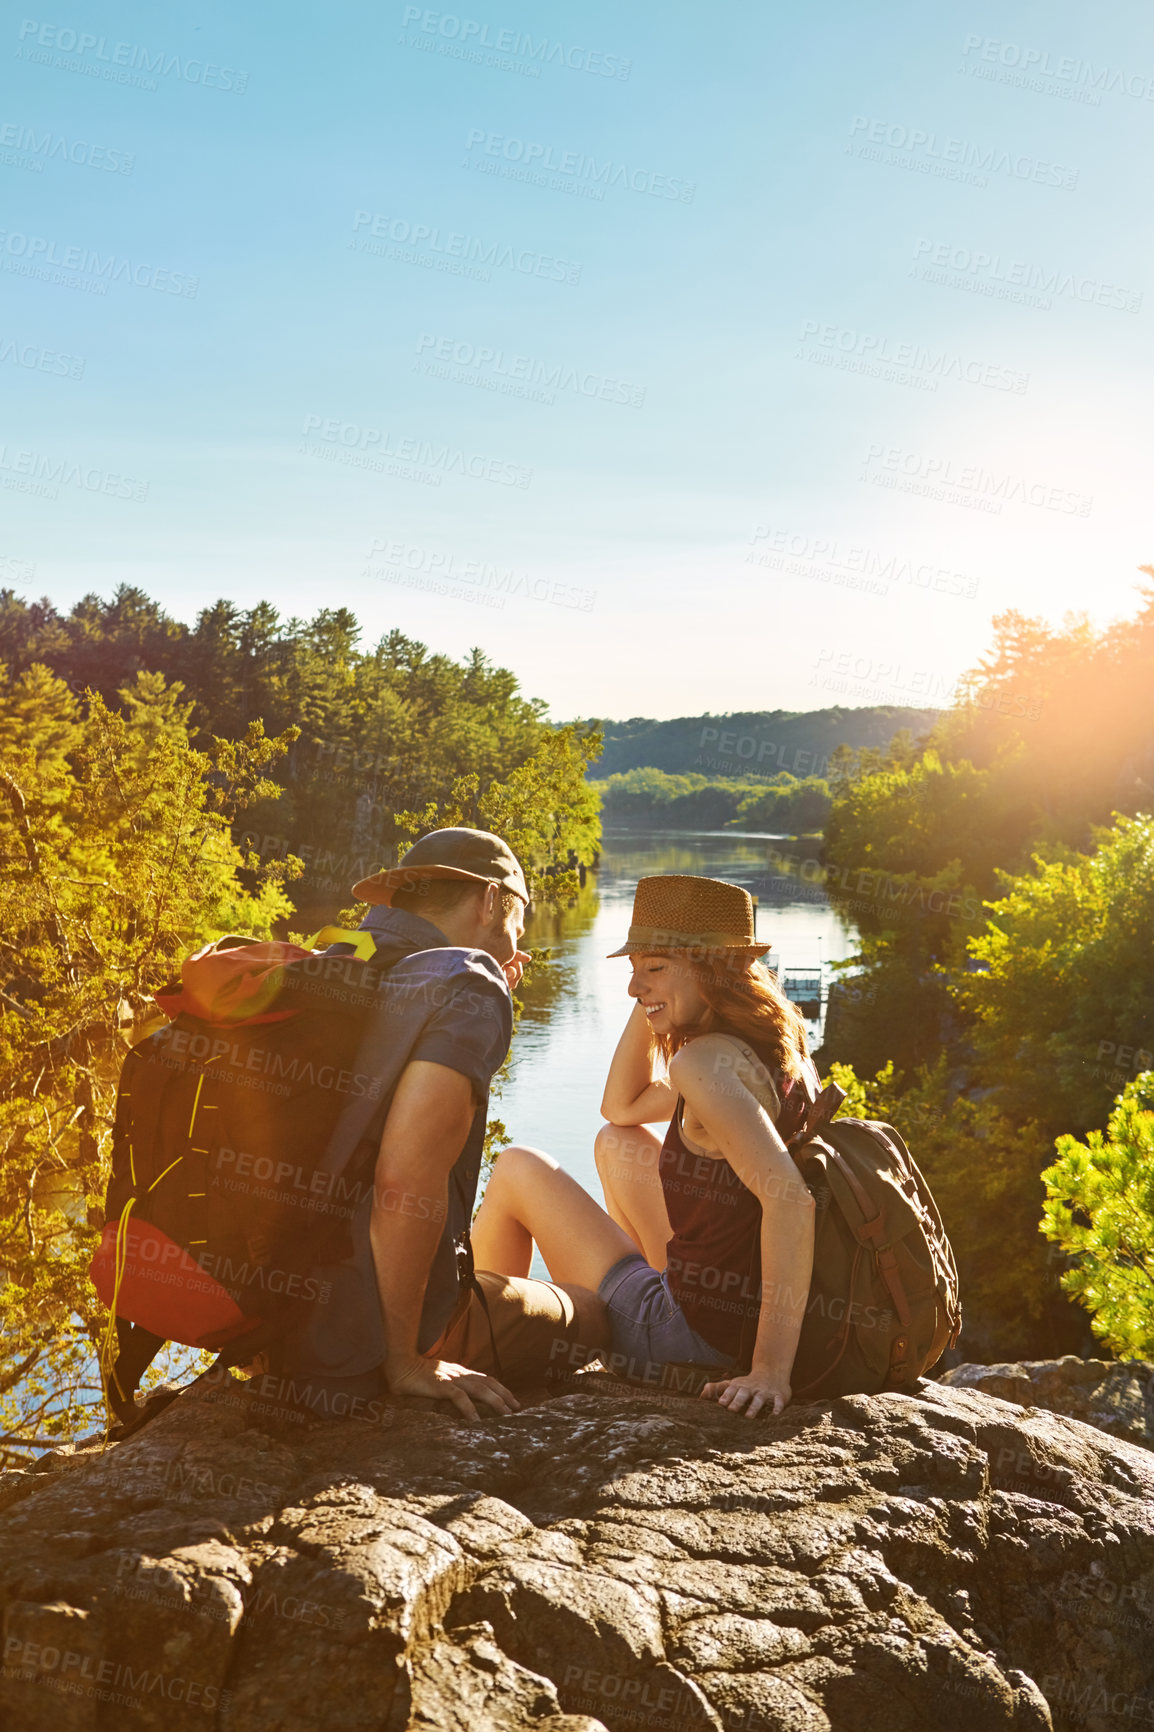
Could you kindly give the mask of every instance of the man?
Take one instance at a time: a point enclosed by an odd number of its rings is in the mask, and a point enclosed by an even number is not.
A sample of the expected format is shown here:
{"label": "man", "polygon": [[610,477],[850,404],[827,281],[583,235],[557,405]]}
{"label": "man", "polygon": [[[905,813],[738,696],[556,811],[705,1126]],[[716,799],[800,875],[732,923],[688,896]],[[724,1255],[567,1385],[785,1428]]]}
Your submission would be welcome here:
{"label": "man", "polygon": [[274,1365],[295,1384],[306,1383],[317,1411],[331,1411],[334,1395],[370,1398],[383,1392],[448,1399],[470,1421],[481,1407],[503,1415],[517,1410],[518,1401],[502,1380],[538,1382],[551,1363],[572,1364],[575,1343],[591,1351],[608,1344],[603,1307],[597,1296],[580,1288],[471,1271],[458,1247],[467,1237],[477,1191],[491,1078],[506,1058],[512,1031],[511,989],[519,983],[528,955],[519,949],[528,897],[524,872],[508,844],[490,833],[459,827],[434,831],[419,839],[397,865],[355,885],[352,894],[372,905],[362,925],[377,945],[375,960],[389,966],[407,957],[405,987],[432,1007],[388,1102],[371,1194],[352,1220],[353,1252],[344,1262],[314,1271],[330,1295],[281,1346]]}

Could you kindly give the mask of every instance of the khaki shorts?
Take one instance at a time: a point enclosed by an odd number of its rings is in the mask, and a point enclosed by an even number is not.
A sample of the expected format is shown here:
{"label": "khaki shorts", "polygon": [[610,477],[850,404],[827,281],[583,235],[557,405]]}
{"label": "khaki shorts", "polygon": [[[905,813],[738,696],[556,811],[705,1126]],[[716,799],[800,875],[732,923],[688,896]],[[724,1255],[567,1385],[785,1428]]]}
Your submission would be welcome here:
{"label": "khaki shorts", "polygon": [[[478,1270],[475,1278],[485,1302],[473,1287],[461,1312],[451,1320],[439,1340],[426,1350],[426,1357],[442,1359],[497,1377],[502,1382],[536,1382],[548,1374],[559,1377],[584,1362],[586,1345],[594,1351],[605,1338],[597,1325],[604,1311],[595,1295],[578,1288],[568,1290],[548,1282]],[[583,1344],[582,1336],[593,1338]]]}

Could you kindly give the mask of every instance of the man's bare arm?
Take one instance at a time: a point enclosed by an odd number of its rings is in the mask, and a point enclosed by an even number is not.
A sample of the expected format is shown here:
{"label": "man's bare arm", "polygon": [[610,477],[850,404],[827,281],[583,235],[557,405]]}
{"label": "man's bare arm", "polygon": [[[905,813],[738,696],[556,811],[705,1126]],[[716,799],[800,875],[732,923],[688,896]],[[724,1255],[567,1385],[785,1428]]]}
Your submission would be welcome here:
{"label": "man's bare arm", "polygon": [[392,1392],[448,1399],[468,1418],[476,1418],[475,1400],[502,1414],[517,1410],[516,1400],[494,1378],[419,1354],[417,1343],[429,1272],[442,1232],[446,1214],[449,1173],[465,1144],[476,1108],[471,1082],[461,1073],[435,1063],[416,1059],[407,1066],[397,1086],[383,1132],[376,1166],[370,1236],[387,1342],[386,1376]]}

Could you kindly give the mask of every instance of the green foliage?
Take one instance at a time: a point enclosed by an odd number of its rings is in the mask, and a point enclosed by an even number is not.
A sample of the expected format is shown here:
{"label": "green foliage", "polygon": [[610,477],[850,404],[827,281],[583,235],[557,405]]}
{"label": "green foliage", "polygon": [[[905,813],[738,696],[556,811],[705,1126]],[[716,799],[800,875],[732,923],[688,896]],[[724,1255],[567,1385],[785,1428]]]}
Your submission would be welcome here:
{"label": "green foliage", "polygon": [[1039,849],[1052,859],[1061,848],[1089,852],[1096,827],[1116,813],[1149,811],[1154,787],[1154,591],[1146,593],[1138,618],[1094,634],[1083,618],[1070,617],[1060,632],[1010,611],[996,619],[994,646],[963,686],[962,702],[941,717],[928,740],[919,745],[899,734],[887,748],[834,754],[833,802],[826,830],[826,859],[854,875],[864,868],[907,879],[912,887],[949,883],[962,895],[962,914],[937,914],[895,923],[887,895],[860,897],[833,887],[834,901],[850,902],[862,933],[862,975],[854,986],[860,1014],[845,1021],[837,1056],[871,1069],[876,1056],[871,1031],[885,1021],[892,1057],[907,1070],[956,1035],[948,999],[933,983],[941,969],[955,976],[970,967],[966,941],[985,925],[976,905],[996,894],[1004,873],[1023,874]]}
{"label": "green foliage", "polygon": [[598,780],[592,784],[601,798],[603,815],[608,823],[673,828],[719,828],[735,819],[743,797],[759,785],[752,778],[736,779],[717,778],[697,773],[672,774],[656,768],[636,768]]}
{"label": "green foliage", "polygon": [[594,781],[607,822],[649,825],[662,828],[735,828],[743,831],[768,830],[776,834],[793,835],[821,829],[830,805],[828,783],[816,776],[801,780],[782,770],[769,776],[719,777],[690,772],[676,775],[653,767],[631,769]]}
{"label": "green foliage", "polygon": [[1004,785],[968,761],[952,762],[933,746],[920,751],[901,737],[887,756],[876,755],[837,782],[826,829],[826,858],[842,875],[831,883],[831,898],[855,918],[861,937],[852,1022],[842,1022],[843,1051],[861,1068],[873,1068],[882,1060],[876,1044],[883,1031],[885,1048],[904,1068],[928,1061],[940,1047],[948,1005],[938,971],[964,962],[966,940],[984,924],[980,898],[993,890],[998,862],[1017,857],[1028,821]]}
{"label": "green foliage", "polygon": [[660,721],[640,716],[624,721],[604,719],[597,724],[605,735],[603,773],[607,776],[649,766],[675,774],[702,772],[711,779],[786,772],[796,776],[824,776],[838,748],[885,748],[900,728],[922,735],[936,723],[941,711],[897,706],[835,707],[801,712],[774,710],[686,716]]}
{"label": "green foliage", "polygon": [[[1046,1261],[1034,1230],[1043,1194],[1039,1175],[1060,1132],[1081,1135],[1104,1123],[1113,1096],[1154,1051],[1154,820],[1147,816],[1154,804],[1154,593],[1146,593],[1137,617],[1098,632],[1075,616],[1058,631],[1010,612],[997,620],[994,646],[964,686],[962,700],[920,745],[899,737],[886,748],[835,754],[825,858],[842,874],[830,893],[856,917],[861,935],[855,970],[835,989],[823,1055],[868,1075],[892,1058],[901,1087],[892,1105],[899,1128],[923,1115],[927,1170],[960,1259],[967,1313],[966,1352],[987,1341],[996,1356],[1070,1351],[1084,1341],[1084,1325],[1061,1297],[1056,1251]],[[935,885],[959,900],[934,906]],[[928,1087],[940,1072],[950,1086]]]}
{"label": "green foliage", "polygon": [[741,798],[733,826],[744,830],[796,836],[821,832],[828,818],[831,807],[830,787],[826,780],[816,776],[797,779],[784,774],[774,779],[775,784]]}
{"label": "green foliage", "polygon": [[1014,1118],[1032,1118],[1055,1133],[1064,1128],[1079,1133],[1102,1123],[1116,1090],[1115,1061],[1120,1052],[1133,1058],[1154,1048],[1154,817],[1119,818],[1114,828],[1096,831],[1097,850],[1089,857],[1063,850],[1053,859],[1035,856],[1032,872],[1020,876],[1000,875],[1005,894],[990,904],[987,930],[970,940],[969,952],[981,971],[959,974],[951,986],[955,998],[973,1019],[972,1037],[984,1082],[995,1088],[1001,1109]]}
{"label": "green foliage", "polygon": [[894,1095],[895,1083],[892,1061],[888,1061],[869,1084],[858,1078],[852,1065],[835,1061],[830,1066],[826,1081],[836,1084],[845,1091],[845,1098],[833,1118],[871,1118],[888,1122],[888,1107]]}
{"label": "green foliage", "polygon": [[91,1386],[92,1348],[104,1321],[86,1273],[99,1229],[119,1059],[150,1013],[152,994],[170,978],[182,953],[227,929],[266,937],[292,907],[278,882],[241,882],[245,861],[229,835],[229,819],[260,786],[262,769],[288,748],[289,739],[268,741],[259,730],[221,754],[190,748],[179,693],[157,676],[140,675],[125,692],[123,715],[92,693],[81,703],[44,668],[35,664],[0,693],[0,1204],[0,1432],[66,1437],[98,1396]]}
{"label": "green foliage", "polygon": [[1040,1231],[1075,1262],[1061,1277],[1063,1287],[1090,1312],[1093,1332],[1119,1357],[1154,1358],[1154,1072],[1146,1071],[1125,1086],[1111,1114],[1106,1134],[1093,1129],[1083,1144],[1070,1134],[1057,1139],[1058,1159],[1041,1174],[1047,1191]]}
{"label": "green foliage", "polygon": [[[729,781],[697,773],[674,774],[651,766],[635,768],[598,779],[595,784],[607,808],[620,806],[623,811],[631,810],[625,803],[636,796],[639,801],[639,809],[643,810],[648,806],[661,806],[710,786],[730,787]],[[731,784],[735,787],[744,788],[754,786],[749,778]]]}
{"label": "green foliage", "polygon": [[477,774],[456,779],[445,802],[429,801],[421,811],[397,813],[395,823],[410,838],[431,827],[464,823],[494,831],[508,842],[524,866],[531,895],[535,901],[557,900],[575,895],[579,885],[578,865],[594,858],[600,842],[597,796],[585,777],[586,767],[599,748],[599,738],[571,725],[542,732],[531,755],[501,780],[492,780],[482,791]]}
{"label": "green foliage", "polygon": [[[427,811],[461,810],[467,822],[487,822],[482,813],[501,814],[523,831],[542,898],[568,895],[571,881],[560,874],[593,863],[600,839],[596,805],[573,785],[573,767],[597,755],[601,738],[593,725],[555,730],[544,718],[544,703],[520,695],[515,676],[475,650],[459,663],[394,630],[369,649],[359,648],[360,627],[348,609],[322,609],[311,621],[283,620],[268,602],[245,611],[224,600],[203,611],[192,629],[169,619],[144,593],[123,586],[108,603],[88,595],[63,617],[46,602],[30,605],[0,591],[0,652],[17,672],[41,660],[76,692],[88,684],[118,706],[138,675],[162,674],[183,705],[191,703],[192,744],[209,750],[214,739],[243,740],[254,722],[277,736],[294,727],[299,735],[248,803],[235,839],[265,866],[297,856],[305,868],[297,899],[317,926],[347,900],[350,884],[394,859],[411,834],[411,818]],[[528,807],[540,795],[543,812],[539,823]]]}

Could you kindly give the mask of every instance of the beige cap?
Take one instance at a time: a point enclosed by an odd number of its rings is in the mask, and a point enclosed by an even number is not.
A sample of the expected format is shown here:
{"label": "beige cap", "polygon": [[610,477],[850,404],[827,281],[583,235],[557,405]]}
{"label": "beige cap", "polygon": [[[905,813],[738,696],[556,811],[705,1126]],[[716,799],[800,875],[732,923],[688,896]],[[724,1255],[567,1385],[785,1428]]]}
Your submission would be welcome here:
{"label": "beige cap", "polygon": [[383,870],[355,884],[351,892],[357,899],[374,904],[390,905],[396,891],[417,888],[422,880],[433,878],[452,879],[495,884],[516,894],[527,904],[529,896],[523,869],[510,847],[494,834],[465,827],[450,827],[432,831],[417,840],[404,854],[396,867]]}

